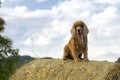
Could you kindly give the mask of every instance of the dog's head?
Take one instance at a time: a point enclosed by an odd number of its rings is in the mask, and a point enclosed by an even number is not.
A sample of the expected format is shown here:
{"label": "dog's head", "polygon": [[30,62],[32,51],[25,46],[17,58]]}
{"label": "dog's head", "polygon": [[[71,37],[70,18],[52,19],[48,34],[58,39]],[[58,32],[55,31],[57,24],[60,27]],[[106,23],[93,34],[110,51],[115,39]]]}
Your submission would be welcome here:
{"label": "dog's head", "polygon": [[87,36],[87,35],[89,31],[86,25],[83,21],[76,21],[73,25],[72,30],[71,28],[71,33],[73,37],[78,36],[82,36],[80,35],[86,36]]}

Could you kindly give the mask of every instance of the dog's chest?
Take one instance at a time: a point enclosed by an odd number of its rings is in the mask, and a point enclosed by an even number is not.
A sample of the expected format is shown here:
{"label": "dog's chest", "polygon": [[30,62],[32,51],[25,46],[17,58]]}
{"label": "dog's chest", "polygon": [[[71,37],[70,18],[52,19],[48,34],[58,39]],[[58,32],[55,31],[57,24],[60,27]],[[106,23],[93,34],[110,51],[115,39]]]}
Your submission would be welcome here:
{"label": "dog's chest", "polygon": [[79,51],[83,51],[85,48],[85,44],[82,44],[78,42],[76,43],[75,44],[76,50]]}

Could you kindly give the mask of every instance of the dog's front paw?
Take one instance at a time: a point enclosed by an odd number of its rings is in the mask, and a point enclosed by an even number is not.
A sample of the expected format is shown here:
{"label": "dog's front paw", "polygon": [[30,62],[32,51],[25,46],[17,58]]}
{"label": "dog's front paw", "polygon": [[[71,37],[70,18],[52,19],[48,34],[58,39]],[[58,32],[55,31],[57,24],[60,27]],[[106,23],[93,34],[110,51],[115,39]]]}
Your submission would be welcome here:
{"label": "dog's front paw", "polygon": [[76,59],[75,62],[81,62],[83,60],[79,59]]}
{"label": "dog's front paw", "polygon": [[85,62],[89,62],[89,60],[87,59],[82,60]]}

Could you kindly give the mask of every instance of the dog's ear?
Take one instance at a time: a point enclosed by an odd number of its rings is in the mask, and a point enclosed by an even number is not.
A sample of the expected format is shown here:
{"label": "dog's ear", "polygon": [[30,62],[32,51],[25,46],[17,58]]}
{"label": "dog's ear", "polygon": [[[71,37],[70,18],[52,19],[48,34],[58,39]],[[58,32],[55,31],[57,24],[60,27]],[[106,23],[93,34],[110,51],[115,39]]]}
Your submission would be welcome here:
{"label": "dog's ear", "polygon": [[76,36],[75,28],[74,25],[73,26],[70,32],[71,32],[72,37]]}
{"label": "dog's ear", "polygon": [[87,36],[88,32],[89,34],[89,29],[88,29],[86,24],[84,23],[83,31],[83,35],[86,36]]}

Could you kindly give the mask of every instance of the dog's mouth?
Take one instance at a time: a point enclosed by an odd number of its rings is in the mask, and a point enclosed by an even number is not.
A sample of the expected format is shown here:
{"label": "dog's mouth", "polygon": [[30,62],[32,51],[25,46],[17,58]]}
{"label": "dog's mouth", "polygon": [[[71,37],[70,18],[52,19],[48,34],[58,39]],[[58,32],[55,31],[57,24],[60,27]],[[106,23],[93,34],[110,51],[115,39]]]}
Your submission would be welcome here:
{"label": "dog's mouth", "polygon": [[77,31],[77,36],[80,37],[83,33],[81,31]]}
{"label": "dog's mouth", "polygon": [[81,33],[77,33],[77,37],[80,38],[81,38],[82,33],[81,35]]}

